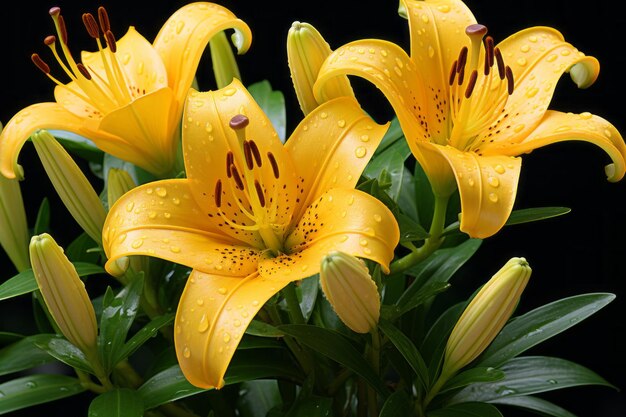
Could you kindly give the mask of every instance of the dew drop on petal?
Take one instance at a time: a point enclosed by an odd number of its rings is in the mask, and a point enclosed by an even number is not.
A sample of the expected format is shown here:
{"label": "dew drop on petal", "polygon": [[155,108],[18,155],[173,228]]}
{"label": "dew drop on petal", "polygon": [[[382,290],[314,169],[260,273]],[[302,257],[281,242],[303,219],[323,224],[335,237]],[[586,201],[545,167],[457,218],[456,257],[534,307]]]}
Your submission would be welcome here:
{"label": "dew drop on petal", "polygon": [[496,188],[500,185],[498,178],[494,177],[489,177],[488,180],[488,184],[493,187]]}
{"label": "dew drop on petal", "polygon": [[502,165],[498,164],[494,167],[494,170],[499,174],[503,174],[505,173],[505,169]]}
{"label": "dew drop on petal", "polygon": [[183,356],[186,358],[190,358],[191,354],[190,349],[187,347],[186,346],[183,350]]}
{"label": "dew drop on petal", "polygon": [[355,149],[355,156],[358,158],[362,158],[366,155],[367,151],[366,147],[360,146]]}
{"label": "dew drop on petal", "polygon": [[223,287],[221,287],[217,290],[219,294],[224,295],[227,293],[227,289]]}
{"label": "dew drop on petal", "polygon": [[209,322],[206,315],[207,314],[203,314],[201,318],[197,328],[198,332],[202,333],[208,330],[209,326]]}
{"label": "dew drop on petal", "polygon": [[133,249],[137,249],[141,247],[142,246],[144,242],[143,239],[136,239],[131,245],[131,246]]}
{"label": "dew drop on petal", "polygon": [[229,333],[224,333],[223,339],[224,343],[228,343],[231,339],[231,337]]}
{"label": "dew drop on petal", "polygon": [[490,193],[488,197],[491,202],[496,203],[498,202],[498,196],[494,193]]}

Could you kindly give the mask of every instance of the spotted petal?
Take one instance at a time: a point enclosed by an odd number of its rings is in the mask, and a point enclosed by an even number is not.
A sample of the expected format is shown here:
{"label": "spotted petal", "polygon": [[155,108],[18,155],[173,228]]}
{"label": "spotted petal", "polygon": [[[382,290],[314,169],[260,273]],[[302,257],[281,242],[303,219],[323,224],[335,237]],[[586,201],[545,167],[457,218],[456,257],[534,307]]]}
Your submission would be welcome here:
{"label": "spotted petal", "polygon": [[447,159],[455,175],[460,195],[462,212],[460,230],[475,238],[485,238],[491,236],[501,229],[511,213],[516,194],[521,165],[521,158],[500,155],[486,156],[480,156],[474,153],[461,151],[449,146],[444,147],[436,145],[436,149]]}
{"label": "spotted petal", "polygon": [[193,270],[179,302],[175,324],[175,345],[179,364],[185,376],[193,385],[203,388],[221,388],[224,384],[223,377],[244,332],[255,315],[265,302],[290,282],[291,278],[280,275],[270,278],[260,276],[256,273],[244,278],[210,275]]}
{"label": "spotted petal", "polygon": [[108,270],[115,271],[114,262],[119,258],[132,255],[143,255],[154,256],[191,267],[202,271],[233,276],[245,276],[256,270],[258,257],[258,253],[223,234],[206,216],[191,196],[191,190],[186,180],[174,179],[150,183],[133,189],[120,198],[110,210],[103,228],[103,244],[108,260],[106,265]]}
{"label": "spotted petal", "polygon": [[199,63],[206,46],[212,37],[217,33],[231,28],[235,29],[234,43],[240,54],[245,53],[250,45],[252,36],[249,27],[227,9],[216,4],[204,2],[196,2],[184,6],[175,12],[165,23],[157,35],[153,43],[154,47],[161,56],[167,71],[169,85],[174,92],[175,99],[180,109],[183,105],[185,98],[194,78]]}

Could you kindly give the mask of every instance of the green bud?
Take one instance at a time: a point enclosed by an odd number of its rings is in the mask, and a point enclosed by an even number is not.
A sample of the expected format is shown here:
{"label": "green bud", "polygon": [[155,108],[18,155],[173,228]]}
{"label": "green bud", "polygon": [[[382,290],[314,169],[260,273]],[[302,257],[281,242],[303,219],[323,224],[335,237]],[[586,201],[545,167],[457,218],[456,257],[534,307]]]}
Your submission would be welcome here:
{"label": "green bud", "polygon": [[358,333],[367,333],[377,326],[380,314],[380,298],[376,284],[372,279],[366,266],[362,260],[342,252],[335,251],[327,254],[321,262],[320,275],[320,281],[323,292],[338,316],[349,328]]}
{"label": "green bud", "polygon": [[29,268],[30,266],[28,258],[28,242],[29,236],[24,205],[19,183],[18,179],[10,179],[6,178],[0,174],[0,245],[6,252],[17,270],[21,272]]}
{"label": "green bud", "polygon": [[115,168],[111,168],[108,173],[107,184],[107,196],[108,206],[112,207],[117,200],[127,192],[136,187],[136,184],[128,172],[122,169]]}
{"label": "green bud", "polygon": [[224,32],[222,31],[213,36],[210,41],[210,47],[213,69],[218,90],[225,87],[231,83],[234,77],[241,80],[239,69],[231,46]]}
{"label": "green bud", "polygon": [[52,135],[44,130],[32,135],[32,140],[46,172],[59,196],[72,216],[87,234],[100,245],[102,238],[102,229],[106,215],[105,210],[97,194],[87,179],[71,157]]}

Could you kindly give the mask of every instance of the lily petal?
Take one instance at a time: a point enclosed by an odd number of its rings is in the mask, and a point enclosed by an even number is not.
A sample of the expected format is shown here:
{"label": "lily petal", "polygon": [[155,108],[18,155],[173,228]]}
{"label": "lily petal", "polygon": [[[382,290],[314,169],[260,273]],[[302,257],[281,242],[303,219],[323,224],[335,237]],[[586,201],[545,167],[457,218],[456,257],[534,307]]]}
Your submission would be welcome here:
{"label": "lily petal", "polygon": [[[369,161],[388,128],[389,124],[379,125],[363,112],[354,98],[343,97],[323,104],[310,113],[297,127],[285,145],[299,176],[301,194],[298,208],[294,211],[294,218],[299,219],[312,202],[332,188],[339,187],[354,188],[362,172]],[[321,147],[319,140],[320,136],[328,139]]]}
{"label": "lily petal", "polygon": [[592,143],[603,149],[611,158],[613,163],[606,166],[605,170],[609,181],[614,182],[621,180],[626,172],[626,146],[620,133],[612,124],[600,117],[587,112],[579,114],[565,113],[554,111],[548,111],[537,128],[522,141],[516,144],[504,146],[500,149],[495,146],[491,152],[498,153],[505,153],[509,155],[517,155],[529,152],[537,148],[553,143],[571,140],[578,140]]}
{"label": "lily petal", "polygon": [[2,175],[8,178],[23,178],[23,168],[17,163],[17,159],[23,145],[27,141],[31,134],[40,129],[56,129],[70,131],[74,133],[85,135],[81,130],[82,124],[82,120],[66,110],[63,107],[56,103],[45,102],[32,105],[25,108],[18,112],[6,125],[0,134],[0,168]]}
{"label": "lily petal", "polygon": [[189,278],[179,303],[175,324],[175,345],[179,363],[184,374],[190,383],[201,388],[221,388],[224,384],[223,377],[234,353],[248,325],[266,301],[293,280],[284,276],[269,278],[262,277],[255,273],[245,278],[240,278],[205,274],[194,270]]}
{"label": "lily petal", "polygon": [[245,53],[250,46],[252,37],[250,30],[246,23],[239,19],[227,9],[216,4],[205,2],[196,2],[184,6],[175,12],[165,23],[157,35],[153,44],[163,61],[167,70],[169,86],[172,88],[177,105],[182,108],[185,98],[195,76],[197,67],[204,51],[211,38],[217,33],[232,28],[236,30],[233,39],[240,55]]}
{"label": "lily petal", "polygon": [[[504,42],[502,52],[507,64],[511,66],[515,77],[515,88],[512,95],[507,100],[504,111],[504,116],[499,118],[497,124],[489,131],[484,131],[478,139],[494,139],[495,142],[516,143],[532,132],[544,116],[555,90],[560,77],[575,65],[583,65],[587,70],[587,80],[582,82],[582,86],[588,86],[595,80],[599,71],[599,63],[594,57],[586,56],[571,45],[563,41],[561,35],[558,31],[548,28],[532,28],[517,33]],[[488,138],[489,132],[501,132]],[[538,39],[533,43],[530,39]]]}
{"label": "lily petal", "polygon": [[103,243],[108,259],[106,266],[108,270],[115,271],[114,262],[119,258],[132,255],[143,255],[154,256],[207,272],[237,276],[246,276],[256,270],[258,255],[256,251],[226,236],[210,222],[191,196],[191,191],[186,179],[173,179],[161,181],[156,184],[146,184],[130,191],[120,198],[110,210],[103,228]]}
{"label": "lily petal", "polygon": [[460,229],[474,238],[485,238],[494,234],[502,228],[511,213],[516,194],[521,166],[521,158],[500,155],[482,156],[469,152],[463,152],[449,146],[435,146],[448,161],[455,175],[460,194],[462,214]]}
{"label": "lily petal", "polygon": [[313,203],[305,213],[294,230],[287,238],[285,244],[288,254],[273,258],[260,260],[259,271],[263,277],[287,276],[294,280],[300,279],[317,273],[322,259],[329,251],[336,250],[360,257],[370,259],[380,264],[386,272],[394,254],[394,249],[399,240],[399,230],[393,214],[380,201],[365,193],[352,189],[335,188],[330,190]]}

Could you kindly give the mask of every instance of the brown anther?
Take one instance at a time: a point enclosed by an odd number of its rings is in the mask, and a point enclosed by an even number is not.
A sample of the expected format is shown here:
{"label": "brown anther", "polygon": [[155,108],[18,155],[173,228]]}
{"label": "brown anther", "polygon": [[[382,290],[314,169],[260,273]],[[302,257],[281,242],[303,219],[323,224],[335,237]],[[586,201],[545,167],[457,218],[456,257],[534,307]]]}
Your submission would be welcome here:
{"label": "brown anther", "polygon": [[457,73],[461,73],[461,72],[464,68],[466,64],[468,52],[468,49],[465,45],[461,50],[459,55],[458,62],[456,68],[457,69]]}
{"label": "brown anther", "polygon": [[483,71],[485,76],[489,75],[491,67],[491,65],[489,65],[489,61],[485,56],[484,65],[484,71]]}
{"label": "brown anther", "polygon": [[279,168],[276,160],[274,156],[271,152],[267,152],[267,156],[273,171],[274,176],[277,180],[279,177]]}
{"label": "brown anther", "polygon": [[59,15],[60,15],[61,10],[60,7],[55,7],[57,6],[50,8],[49,11],[50,16],[55,17]]}
{"label": "brown anther", "polygon": [[105,33],[110,30],[110,23],[108,15],[105,8],[101,6],[98,9],[98,17],[100,25],[100,27],[103,33]]}
{"label": "brown anther", "polygon": [[249,120],[245,115],[239,114],[237,115],[236,115],[230,120],[229,125],[231,129],[236,130],[244,129],[249,123]]}
{"label": "brown anther", "polygon": [[48,46],[53,45],[56,41],[56,36],[52,35],[48,35],[44,40],[44,44]]}
{"label": "brown anther", "polygon": [[77,67],[80,72],[87,80],[91,80],[92,78],[91,74],[89,72],[85,66],[81,63],[77,63]]}
{"label": "brown anther", "polygon": [[450,70],[449,79],[449,84],[451,87],[454,83],[457,72],[457,62],[459,61],[454,61]]}
{"label": "brown anther", "polygon": [[506,65],[505,72],[505,76],[507,80],[507,90],[509,95],[513,94],[514,88],[514,80],[513,73],[510,67]]}
{"label": "brown anther", "polygon": [[66,45],[68,44],[68,35],[66,27],[63,16],[59,15],[57,19],[58,19],[59,33],[60,33],[61,41],[62,42]]}
{"label": "brown anther", "polygon": [[471,25],[467,26],[465,32],[469,37],[477,35],[482,36],[486,35],[488,31],[487,27],[481,24],[476,23]]}
{"label": "brown anther", "polygon": [[105,36],[107,44],[112,52],[115,53],[117,49],[115,37],[111,31],[110,30],[106,32],[105,31]]}
{"label": "brown anther", "polygon": [[496,47],[495,49],[494,47],[494,53],[496,64],[497,64],[498,72],[500,78],[502,81],[505,77],[505,66],[503,58],[500,49]]}
{"label": "brown anther", "polygon": [[230,151],[227,153],[226,162],[226,173],[228,178],[231,178],[232,175],[230,170],[230,166],[233,165],[234,161],[234,156],[232,151]]}
{"label": "brown anther", "polygon": [[215,186],[214,196],[215,198],[215,203],[218,208],[221,207],[222,187],[222,185],[221,180],[218,179]]}
{"label": "brown anther", "polygon": [[485,56],[485,60],[489,63],[489,67],[493,66],[494,62],[494,42],[493,37],[489,36],[485,38],[485,47],[486,51]]}
{"label": "brown anther", "polygon": [[261,157],[260,152],[256,144],[253,140],[251,140],[247,143],[249,143],[252,154],[258,167],[262,167],[262,161]]}
{"label": "brown anther", "polygon": [[83,23],[88,33],[92,38],[97,39],[99,38],[99,30],[98,25],[94,17],[91,13],[84,13],[82,16]]}
{"label": "brown anther", "polygon": [[477,70],[473,70],[469,77],[467,87],[465,93],[465,98],[469,98],[471,95],[476,84],[477,78],[477,74],[478,76]]}
{"label": "brown anther", "polygon": [[43,73],[48,74],[50,73],[50,68],[37,53],[35,53],[31,55],[31,59],[32,61]]}
{"label": "brown anther", "polygon": [[243,190],[244,189],[244,185],[236,167],[234,164],[231,164],[230,167],[232,177],[236,184],[236,186],[239,190]]}
{"label": "brown anther", "polygon": [[464,80],[465,66],[463,66],[458,73],[458,78],[457,82],[459,86],[463,84]]}
{"label": "brown anther", "polygon": [[259,201],[261,205],[261,207],[265,207],[265,198],[263,190],[258,180],[255,180],[255,183],[254,183],[257,194],[259,198]]}
{"label": "brown anther", "polygon": [[253,156],[252,158],[252,153],[249,142],[248,141],[244,141],[243,146],[244,155],[246,163],[247,168],[251,171],[254,167]]}

